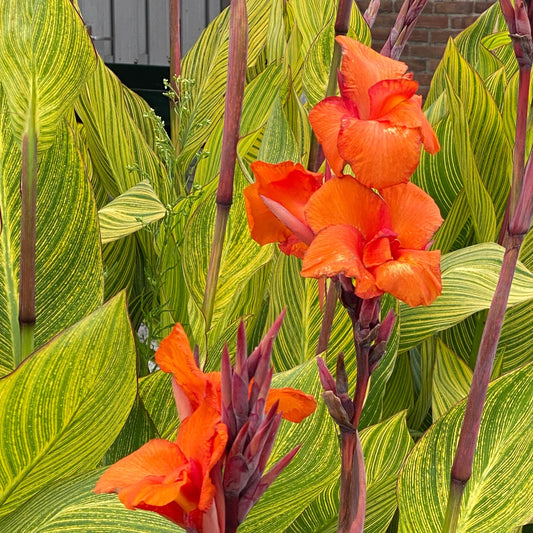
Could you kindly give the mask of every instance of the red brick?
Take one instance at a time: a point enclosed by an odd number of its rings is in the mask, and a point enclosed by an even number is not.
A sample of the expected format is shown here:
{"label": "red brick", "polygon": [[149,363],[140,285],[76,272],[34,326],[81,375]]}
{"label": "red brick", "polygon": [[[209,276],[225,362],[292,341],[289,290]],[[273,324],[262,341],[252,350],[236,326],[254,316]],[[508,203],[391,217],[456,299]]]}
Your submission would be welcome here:
{"label": "red brick", "polygon": [[430,72],[434,72],[439,64],[440,63],[440,59],[429,59],[428,62],[428,71]]}
{"label": "red brick", "polygon": [[472,24],[477,20],[477,16],[458,16],[456,17],[451,17],[451,27],[455,29],[464,29],[471,25]]}
{"label": "red brick", "polygon": [[380,27],[376,27],[372,28],[372,35],[374,40],[381,40],[383,41],[387,39],[389,34],[390,34],[390,28],[382,26],[378,26]]}
{"label": "red brick", "polygon": [[429,86],[431,82],[433,75],[434,74],[421,74],[417,76],[415,76],[415,80],[419,82],[419,86]]}
{"label": "red brick", "polygon": [[445,1],[434,1],[434,13],[460,14],[472,14],[474,11],[474,1]]}
{"label": "red brick", "polygon": [[429,38],[429,33],[427,29],[423,28],[415,28],[412,33],[409,40],[411,41],[420,42],[428,42]]}
{"label": "red brick", "polygon": [[417,27],[422,28],[434,29],[432,28],[440,29],[444,29],[448,27],[448,16],[440,14],[422,14],[419,18],[417,23]]}
{"label": "red brick", "polygon": [[393,0],[381,0],[380,5],[379,12],[382,13],[394,13],[397,11],[394,9],[394,5]]}
{"label": "red brick", "polygon": [[427,46],[417,45],[411,45],[409,48],[409,55],[413,57],[420,58],[441,58],[447,45],[433,44]]}
{"label": "red brick", "polygon": [[408,69],[416,74],[417,73],[421,73],[426,71],[426,67],[427,61],[424,59],[414,59],[407,56],[405,56],[401,59],[408,65]]}
{"label": "red brick", "polygon": [[457,33],[452,30],[431,30],[429,42],[434,43],[447,43],[449,38],[451,35]]}
{"label": "red brick", "polygon": [[377,26],[386,27],[390,29],[394,24],[396,20],[397,16],[397,14],[393,13],[383,13],[379,12],[377,17],[375,26]]}
{"label": "red brick", "polygon": [[481,14],[495,3],[494,1],[485,1],[475,0],[475,5],[474,12],[478,14]]}

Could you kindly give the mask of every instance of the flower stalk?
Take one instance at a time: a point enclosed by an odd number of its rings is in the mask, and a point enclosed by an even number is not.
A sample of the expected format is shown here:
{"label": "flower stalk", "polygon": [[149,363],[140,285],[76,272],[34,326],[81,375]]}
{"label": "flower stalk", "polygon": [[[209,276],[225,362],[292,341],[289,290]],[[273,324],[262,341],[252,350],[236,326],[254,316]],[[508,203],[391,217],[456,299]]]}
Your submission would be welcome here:
{"label": "flower stalk", "polygon": [[452,533],[457,530],[463,493],[472,473],[472,468],[487,391],[505,315],[509,295],[522,243],[531,224],[533,213],[533,151],[531,152],[524,172],[524,162],[530,77],[533,52],[531,32],[531,21],[528,15],[527,7],[522,0],[518,0],[513,4],[508,0],[501,0],[500,4],[510,32],[519,68],[519,83],[517,107],[517,119],[513,157],[513,178],[506,211],[499,240],[504,244],[505,250],[499,278],[487,317],[481,340],[455,456],[451,471],[450,489],[443,528],[444,533]]}
{"label": "flower stalk", "polygon": [[[179,84],[177,81],[181,74],[181,53],[180,30],[180,0],[170,0],[170,19],[169,23],[170,35],[170,84],[175,95],[179,98],[180,92]],[[179,122],[178,103],[175,98],[170,98],[170,115],[171,139],[176,151],[176,155],[179,155],[181,148],[179,141]]]}
{"label": "flower stalk", "polygon": [[216,199],[217,208],[216,212],[215,227],[202,309],[206,323],[206,331],[210,327],[213,314],[216,290],[220,268],[221,258],[228,218],[233,199],[233,185],[243,101],[247,60],[248,26],[246,0],[232,0],[230,5],[229,46],[227,86],[225,105],[221,163],[219,181]]}

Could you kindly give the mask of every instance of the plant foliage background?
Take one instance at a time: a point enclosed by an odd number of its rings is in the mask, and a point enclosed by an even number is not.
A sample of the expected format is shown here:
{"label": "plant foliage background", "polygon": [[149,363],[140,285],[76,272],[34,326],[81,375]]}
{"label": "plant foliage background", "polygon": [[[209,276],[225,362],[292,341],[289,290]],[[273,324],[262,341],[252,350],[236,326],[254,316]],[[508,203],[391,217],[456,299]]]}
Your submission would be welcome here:
{"label": "plant foliage background", "polygon": [[[320,397],[320,386],[314,358],[321,320],[316,281],[301,278],[299,260],[281,254],[274,246],[260,248],[249,236],[241,191],[250,181],[250,163],[256,160],[308,162],[311,132],[306,114],[325,94],[333,45],[335,2],[324,0],[249,0],[249,49],[236,185],[223,256],[214,316],[208,330],[201,310],[214,223],[216,182],[220,157],[228,46],[228,12],[213,20],[183,62],[179,133],[181,150],[177,155],[158,118],[143,100],[121,84],[96,55],[79,14],[69,0],[3,0],[0,9],[0,430],[0,531],[171,531],[171,525],[153,513],[126,511],[115,497],[91,493],[102,467],[133,451],[154,436],[172,437],[178,424],[168,375],[149,369],[154,346],[178,320],[205,357],[206,369],[216,369],[224,342],[232,343],[241,317],[245,320],[251,349],[283,308],[289,309],[273,353],[276,386],[294,386]],[[413,181],[432,195],[446,220],[433,244],[443,251],[443,293],[431,307],[411,309],[389,298],[399,317],[386,355],[374,375],[363,417],[363,446],[367,464],[368,502],[365,532],[441,531],[451,463],[482,328],[496,283],[504,249],[497,243],[510,182],[518,70],[500,9],[495,4],[447,47],[426,100],[426,113],[443,147],[435,157],[424,152]],[[498,352],[472,478],[463,501],[460,532],[516,532],[533,517],[533,390],[533,238],[526,237]],[[299,443],[304,444],[293,462],[253,510],[241,531],[334,532],[338,501],[338,451],[336,431],[323,404],[309,420],[297,426],[282,425],[272,461]],[[35,351],[17,367],[19,347],[18,310],[21,146],[28,120],[37,124],[38,157],[36,322]],[[351,384],[356,373],[349,321],[339,306],[326,356],[329,364],[344,350]],[[349,34],[370,45],[370,31],[354,5]],[[148,334],[142,341],[136,333],[143,324]]]}

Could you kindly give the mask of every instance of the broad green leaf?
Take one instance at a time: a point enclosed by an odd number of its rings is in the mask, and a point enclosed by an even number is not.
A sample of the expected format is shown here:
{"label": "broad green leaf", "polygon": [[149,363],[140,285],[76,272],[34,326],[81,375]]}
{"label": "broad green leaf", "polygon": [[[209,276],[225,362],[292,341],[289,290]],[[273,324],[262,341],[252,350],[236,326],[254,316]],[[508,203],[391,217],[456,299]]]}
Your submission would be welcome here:
{"label": "broad green leaf", "polygon": [[96,494],[92,492],[96,483],[105,470],[99,469],[57,483],[40,492],[37,496],[0,521],[0,531],[15,533],[57,533],[61,532],[76,533],[148,533],[176,533],[183,530],[173,523],[154,512],[138,510],[132,511],[124,507],[115,494]]}
{"label": "broad green leaf", "polygon": [[102,457],[117,436],[128,415],[135,396],[135,349],[123,295],[119,296],[58,336],[30,356],[12,373],[0,380],[0,516],[6,515],[50,483],[94,467]]}
{"label": "broad green leaf", "polygon": [[20,145],[31,113],[35,113],[34,117],[39,141],[39,149],[42,153],[54,142],[58,122],[72,105],[88,76],[95,67],[95,52],[87,31],[81,18],[69,0],[3,0],[0,7],[0,80],[5,92],[16,142]]}
{"label": "broad green leaf", "polygon": [[[187,120],[184,120],[185,140],[181,156],[185,169],[189,166],[197,152],[201,150],[214,128],[223,118],[225,100],[229,35],[228,26],[228,9],[224,11],[210,23],[191,50],[184,57],[182,65],[182,77],[195,81],[190,93],[191,99]],[[271,2],[263,0],[248,0],[247,4],[249,31],[247,66],[253,66],[264,49],[268,31]]]}
{"label": "broad green leaf", "polygon": [[299,152],[300,152],[284,111],[279,98],[274,101],[265,129],[257,159],[271,163],[279,163],[285,161],[299,162]]}
{"label": "broad green leaf", "polygon": [[[480,433],[474,460],[472,476],[466,487],[461,506],[457,533],[506,533],[523,524],[527,523],[533,515],[533,470],[530,465],[533,452],[533,364],[528,364],[494,381],[489,387],[481,424]],[[398,493],[400,512],[399,533],[414,532],[437,533],[441,531],[447,501],[450,471],[464,413],[466,401],[462,401],[445,416],[435,423],[417,444],[405,463],[400,476]]]}
{"label": "broad green leaf", "polygon": [[[333,483],[338,476],[339,464],[338,444],[334,424],[323,402],[319,401],[316,412],[298,425],[283,420],[271,456],[270,465],[277,461],[297,445],[303,445],[293,460],[258,502],[239,529],[239,533],[262,533],[268,531],[284,531],[306,507],[310,505],[319,493]],[[321,391],[317,368],[315,361],[309,361],[289,371],[274,375],[272,387],[288,386],[303,390],[318,397]]]}
{"label": "broad green leaf", "polygon": [[457,403],[468,395],[472,378],[472,370],[451,351],[442,341],[438,341],[436,347],[435,367],[433,377],[433,385],[432,406],[433,420],[436,420],[445,414]]}
{"label": "broad green leaf", "polygon": [[469,139],[469,129],[464,110],[460,100],[449,83],[446,94],[452,123],[454,146],[458,153],[459,167],[463,182],[464,190],[476,233],[477,242],[490,242],[496,238],[496,217],[491,199],[482,182],[475,162],[474,155]]}
{"label": "broad green leaf", "polygon": [[[270,288],[270,297],[267,324],[271,324],[283,309],[287,309],[283,326],[273,347],[273,366],[278,371],[286,370],[315,357],[322,320],[322,313],[320,309],[318,285],[317,280],[304,278],[300,275],[301,261],[293,256],[289,256],[279,253],[275,261]],[[355,380],[355,354],[350,320],[342,305],[338,302],[327,354],[322,356],[329,362],[335,361],[340,351],[344,352],[348,372]]]}
{"label": "broad green leaf", "polygon": [[[138,114],[149,110],[147,104],[140,99],[124,96],[130,92],[103,63],[99,57],[96,70],[90,77],[76,104],[76,111],[84,124],[85,134],[94,168],[109,195],[114,198],[145,179],[149,180],[157,195],[165,205],[172,199],[172,191],[167,170],[155,151],[154,146],[148,142],[144,134],[146,124],[137,124],[136,119]],[[131,110],[134,104],[142,109],[132,114]]]}
{"label": "broad green leaf", "polygon": [[412,409],[414,402],[413,379],[411,371],[410,359],[408,352],[404,352],[396,357],[394,369],[388,382],[387,383],[385,396],[383,402],[383,418],[387,418],[402,410]]}
{"label": "broad green leaf", "polygon": [[167,211],[146,179],[134,186],[99,210],[99,219],[102,244],[117,240],[131,234],[164,217]]}
{"label": "broad green leaf", "polygon": [[[102,303],[103,291],[102,262],[99,242],[97,214],[91,189],[84,175],[83,168],[68,126],[62,121],[57,130],[55,140],[41,158],[38,173],[36,267],[36,311],[35,346],[39,347],[56,334],[96,309]],[[0,211],[3,223],[0,238],[0,376],[14,369],[15,354],[19,349],[18,301],[19,295],[20,217],[20,188],[21,154],[11,133],[5,99],[0,89]]]}
{"label": "broad green leaf", "polygon": [[[365,533],[380,533],[385,532],[397,508],[396,495],[397,476],[404,461],[413,444],[406,425],[404,411],[374,426],[369,427],[361,431],[361,438],[367,478],[367,508],[365,520]],[[337,531],[339,492],[339,483],[338,479],[318,495],[312,504],[303,511],[285,531],[289,533],[333,533]]]}
{"label": "broad green leaf", "polygon": [[[402,303],[400,307],[401,332],[400,350],[408,349],[433,333],[449,328],[476,312],[489,307],[499,275],[504,249],[495,243],[484,243],[459,250],[444,256],[441,263],[443,287],[442,293],[431,306],[411,308]],[[519,263],[516,272],[510,294],[508,305],[510,307],[529,300],[533,298],[533,274]]]}

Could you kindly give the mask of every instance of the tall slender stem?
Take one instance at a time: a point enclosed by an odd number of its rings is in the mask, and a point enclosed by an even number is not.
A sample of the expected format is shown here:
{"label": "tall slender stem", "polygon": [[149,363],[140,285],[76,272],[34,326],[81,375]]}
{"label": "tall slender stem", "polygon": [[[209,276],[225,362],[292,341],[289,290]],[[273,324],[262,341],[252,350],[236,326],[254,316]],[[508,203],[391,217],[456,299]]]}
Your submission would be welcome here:
{"label": "tall slender stem", "polygon": [[227,84],[220,174],[216,200],[217,207],[215,228],[202,310],[206,321],[206,330],[211,326],[222,252],[226,228],[233,197],[233,183],[242,109],[247,61],[248,28],[246,0],[232,0],[230,6],[229,45]]}
{"label": "tall slender stem", "polygon": [[[176,95],[180,95],[180,89],[175,80],[181,75],[181,46],[180,23],[180,0],[170,0],[170,84]],[[181,151],[181,146],[179,146],[179,116],[177,110],[177,102],[171,97],[170,102],[171,139],[177,154]]]}
{"label": "tall slender stem", "polygon": [[23,138],[22,155],[21,196],[21,238],[19,296],[19,318],[21,345],[21,353],[15,353],[15,363],[16,367],[33,351],[34,343],[34,328],[36,319],[35,302],[35,285],[36,223],[37,183],[37,140],[36,121],[35,82],[32,82],[28,120]]}
{"label": "tall slender stem", "polygon": [[358,431],[350,432],[341,429],[341,471],[338,533],[362,533],[364,529],[364,523],[366,507],[366,476],[363,455]]}
{"label": "tall slender stem", "polygon": [[513,159],[513,176],[512,183],[499,241],[504,244],[505,251],[499,278],[487,317],[478,353],[458,444],[451,472],[451,482],[443,529],[444,533],[454,533],[457,529],[462,498],[465,487],[471,476],[473,462],[483,410],[511,287],[522,242],[526,233],[530,228],[533,211],[533,150],[530,154],[525,170],[524,163],[531,66],[532,62],[532,47],[531,28],[526,5],[520,0],[516,0],[513,6],[509,0],[500,0],[501,7],[512,37],[515,54],[519,67],[519,83],[517,107],[517,118]]}
{"label": "tall slender stem", "polygon": [[326,298],[326,302],[320,330],[319,338],[316,351],[316,355],[318,355],[327,349],[331,332],[338,296],[338,281],[332,279],[328,288]]}

